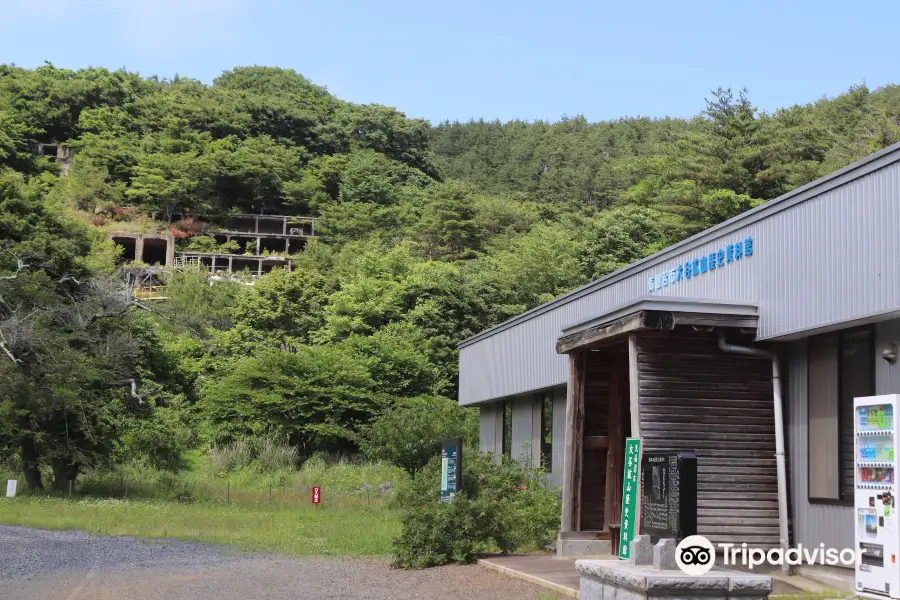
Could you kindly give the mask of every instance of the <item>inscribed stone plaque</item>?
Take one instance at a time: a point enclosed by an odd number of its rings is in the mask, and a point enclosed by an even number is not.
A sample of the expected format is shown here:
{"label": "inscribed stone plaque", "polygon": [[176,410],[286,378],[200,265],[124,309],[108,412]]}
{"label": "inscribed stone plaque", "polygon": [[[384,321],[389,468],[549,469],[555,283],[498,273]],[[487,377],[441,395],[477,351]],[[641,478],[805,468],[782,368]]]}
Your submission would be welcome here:
{"label": "inscribed stone plaque", "polygon": [[641,533],[664,538],[679,539],[696,534],[697,518],[697,471],[696,456],[691,452],[646,452],[643,457],[641,473]]}

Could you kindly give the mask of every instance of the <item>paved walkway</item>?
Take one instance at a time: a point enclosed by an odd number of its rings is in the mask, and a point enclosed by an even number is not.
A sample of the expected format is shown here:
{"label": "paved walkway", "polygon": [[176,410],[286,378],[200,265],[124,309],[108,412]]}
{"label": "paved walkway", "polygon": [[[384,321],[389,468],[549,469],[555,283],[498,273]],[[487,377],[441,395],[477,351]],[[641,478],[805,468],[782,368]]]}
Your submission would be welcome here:
{"label": "paved walkway", "polygon": [[[502,573],[513,578],[524,580],[554,591],[558,594],[577,598],[580,581],[575,568],[576,558],[558,558],[552,555],[541,554],[531,555],[501,555],[485,557],[477,562],[484,567]],[[820,595],[833,593],[836,598],[846,595],[821,584],[799,576],[783,576],[775,569],[766,569],[765,574],[772,576],[774,580],[773,595],[815,594]],[[579,558],[602,560],[615,560],[614,555],[603,555]]]}

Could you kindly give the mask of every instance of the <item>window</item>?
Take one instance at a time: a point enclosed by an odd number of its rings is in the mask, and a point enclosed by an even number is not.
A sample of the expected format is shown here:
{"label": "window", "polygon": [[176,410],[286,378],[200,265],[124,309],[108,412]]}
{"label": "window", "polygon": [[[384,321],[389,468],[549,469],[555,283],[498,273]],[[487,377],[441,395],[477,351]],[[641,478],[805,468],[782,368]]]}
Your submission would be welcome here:
{"label": "window", "polygon": [[502,453],[507,456],[511,456],[512,436],[512,405],[510,399],[503,402],[503,430]]}
{"label": "window", "polygon": [[840,503],[853,503],[854,479],[853,401],[857,397],[875,395],[875,365],[873,328],[866,327],[810,337],[808,349],[808,411],[809,499],[813,501]]}
{"label": "window", "polygon": [[553,395],[547,395],[542,398],[541,417],[541,462],[546,472],[551,472],[552,468],[552,430],[553,408]]}

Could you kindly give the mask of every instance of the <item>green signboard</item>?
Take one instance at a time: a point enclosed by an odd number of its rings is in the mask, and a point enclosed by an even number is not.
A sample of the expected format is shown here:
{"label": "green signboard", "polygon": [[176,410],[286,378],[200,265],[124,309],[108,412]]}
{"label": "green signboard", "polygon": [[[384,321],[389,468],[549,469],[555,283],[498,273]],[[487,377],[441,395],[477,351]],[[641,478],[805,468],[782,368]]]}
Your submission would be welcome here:
{"label": "green signboard", "polygon": [[639,521],[640,476],[641,460],[641,447],[640,438],[627,438],[625,449],[625,463],[624,468],[620,541],[618,555],[621,560],[626,560],[630,558],[630,543],[638,531]]}

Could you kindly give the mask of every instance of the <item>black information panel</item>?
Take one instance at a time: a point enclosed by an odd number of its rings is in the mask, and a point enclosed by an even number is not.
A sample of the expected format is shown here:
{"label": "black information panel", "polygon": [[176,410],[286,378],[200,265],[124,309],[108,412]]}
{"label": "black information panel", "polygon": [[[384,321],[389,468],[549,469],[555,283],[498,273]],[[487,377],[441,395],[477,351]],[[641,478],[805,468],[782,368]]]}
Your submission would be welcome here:
{"label": "black information panel", "polygon": [[691,452],[645,452],[643,456],[641,475],[641,533],[664,538],[680,539],[697,533],[697,462],[695,454]]}

